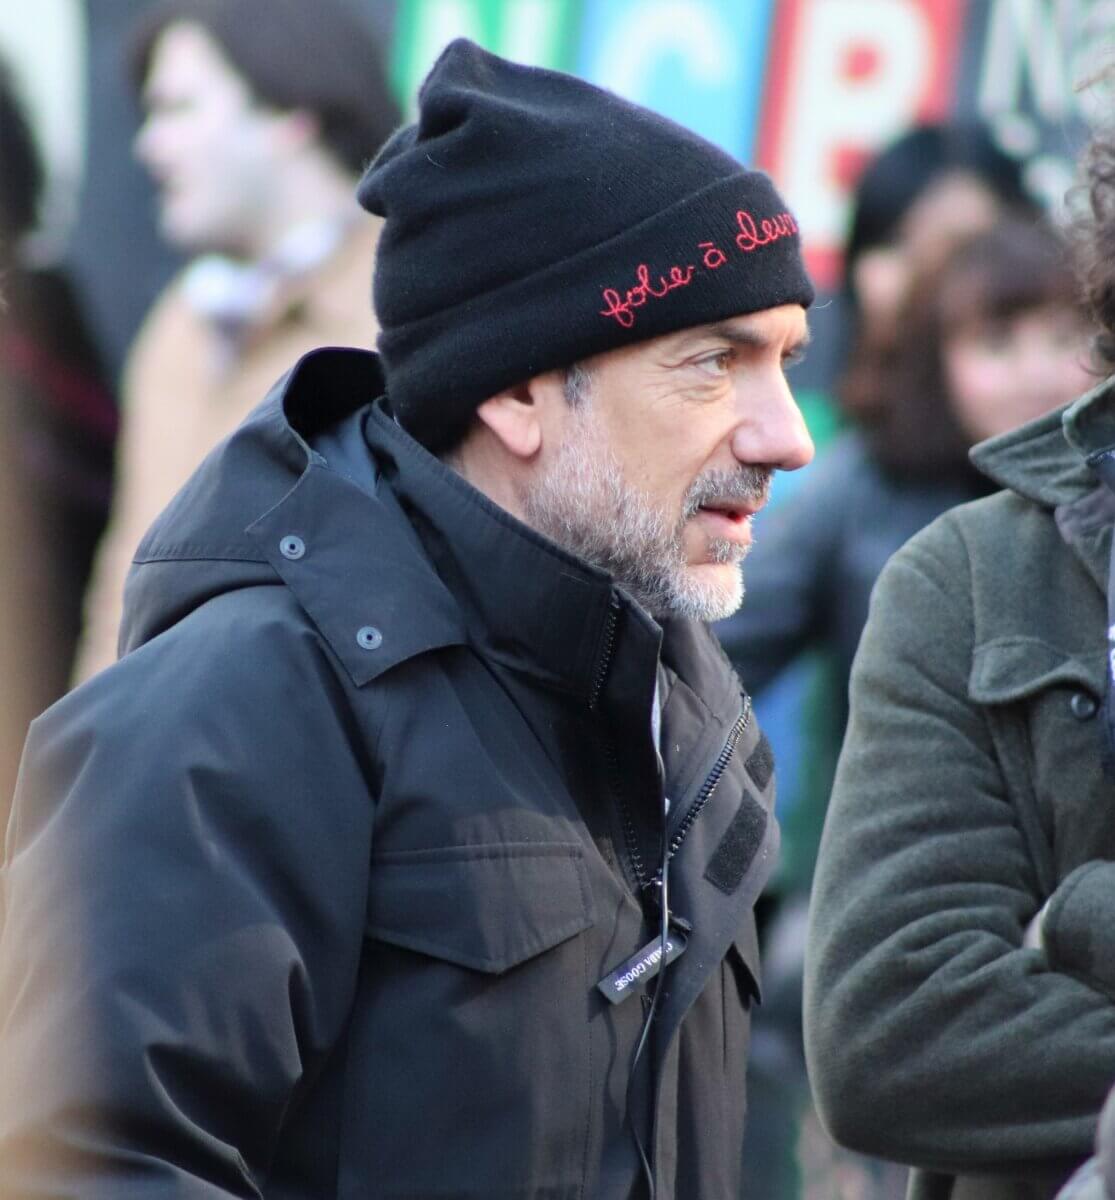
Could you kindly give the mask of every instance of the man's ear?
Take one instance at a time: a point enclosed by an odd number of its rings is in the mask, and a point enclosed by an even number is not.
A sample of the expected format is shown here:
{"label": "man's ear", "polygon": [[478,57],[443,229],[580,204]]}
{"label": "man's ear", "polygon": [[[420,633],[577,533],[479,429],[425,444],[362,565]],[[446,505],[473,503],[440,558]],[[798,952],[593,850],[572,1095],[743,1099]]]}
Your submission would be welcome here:
{"label": "man's ear", "polygon": [[533,381],[528,380],[503,391],[483,402],[476,410],[478,417],[510,453],[521,459],[531,459],[542,445],[542,420],[532,385]]}

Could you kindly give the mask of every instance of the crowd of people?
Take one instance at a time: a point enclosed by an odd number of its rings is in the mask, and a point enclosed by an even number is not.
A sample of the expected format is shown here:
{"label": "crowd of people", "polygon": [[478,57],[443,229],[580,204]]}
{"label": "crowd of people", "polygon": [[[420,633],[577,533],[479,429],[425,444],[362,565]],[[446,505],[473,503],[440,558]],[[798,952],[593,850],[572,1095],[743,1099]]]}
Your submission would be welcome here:
{"label": "crowd of people", "polygon": [[[1115,921],[1115,598],[1115,191],[1115,144],[1101,131],[1085,155],[1074,222],[1058,225],[1026,190],[1020,165],[978,121],[950,120],[905,131],[864,167],[852,199],[841,296],[844,352],[829,390],[842,430],[817,456],[784,372],[805,347],[812,294],[795,217],[770,180],[675,124],[563,73],[520,67],[458,40],[434,64],[405,127],[372,34],[335,0],[162,0],[143,8],[124,57],[142,114],[133,150],[157,186],[160,233],[186,260],[141,326],[117,389],[67,274],[28,255],[44,171],[13,77],[0,66],[0,527],[9,556],[0,598],[0,822],[9,828],[0,880],[0,1197],[329,1195],[718,1200],[1115,1200]],[[811,650],[826,664],[798,715],[810,785],[791,815],[775,807],[775,762],[761,726],[770,685]],[[762,513],[774,472],[801,469],[800,487]]]}

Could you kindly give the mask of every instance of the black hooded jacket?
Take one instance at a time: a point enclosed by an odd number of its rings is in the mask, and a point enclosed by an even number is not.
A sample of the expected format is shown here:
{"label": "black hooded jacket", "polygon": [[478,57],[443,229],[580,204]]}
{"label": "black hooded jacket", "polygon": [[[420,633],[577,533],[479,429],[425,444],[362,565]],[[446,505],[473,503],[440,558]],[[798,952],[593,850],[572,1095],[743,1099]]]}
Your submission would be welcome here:
{"label": "black hooded jacket", "polygon": [[[143,1197],[325,1197],[626,1200],[644,1193],[628,1112],[656,1164],[660,1197],[718,1200],[738,1195],[749,1009],[758,992],[753,904],[778,851],[769,753],[726,660],[703,625],[653,622],[609,579],[520,524],[422,449],[389,416],[374,355],[321,350],[303,360],[238,432],[204,463],[144,540],[129,582],[122,659],[38,719],[29,739],[4,865],[0,939],[0,1196]],[[609,1003],[596,984],[655,937],[665,772],[670,904],[688,948],[667,970],[647,1050],[627,1086],[651,988],[632,984],[621,1003]],[[661,760],[651,730],[656,682],[662,706]]]}

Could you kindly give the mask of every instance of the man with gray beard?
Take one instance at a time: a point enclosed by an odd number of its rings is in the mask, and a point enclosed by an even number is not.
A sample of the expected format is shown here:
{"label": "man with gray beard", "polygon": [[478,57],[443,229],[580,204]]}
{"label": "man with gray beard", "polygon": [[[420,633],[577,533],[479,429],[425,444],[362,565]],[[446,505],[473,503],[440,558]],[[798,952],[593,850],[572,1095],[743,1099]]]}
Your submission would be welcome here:
{"label": "man with gray beard", "polygon": [[771,757],[742,688],[705,624],[740,604],[742,561],[774,470],[801,467],[813,451],[783,371],[804,346],[810,289],[795,224],[769,180],[674,124],[566,75],[513,65],[462,41],[448,47],[421,88],[418,123],[395,134],[366,172],[358,196],[384,223],[374,275],[380,354],[325,349],[306,356],[190,482],[147,534],[130,577],[121,660],[55,706],[31,730],[7,853],[0,953],[0,1195],[110,1197],[428,1197],[521,1200],[716,1200],[739,1195],[750,1008],[760,994],[753,905],[778,856]]}
{"label": "man with gray beard", "polygon": [[527,523],[573,553],[611,574],[649,614],[660,617],[673,615],[709,623],[732,614],[740,605],[744,592],[742,572],[737,569],[709,586],[688,572],[684,535],[686,524],[704,508],[745,512],[744,527],[736,536],[710,536],[704,550],[709,563],[739,567],[749,549],[749,516],[766,503],[772,471],[769,467],[742,464],[733,468],[709,467],[693,480],[683,496],[680,512],[673,524],[651,498],[628,482],[591,401],[592,375],[579,363],[566,372],[564,397],[573,413],[567,435],[550,467],[521,491],[519,498]]}

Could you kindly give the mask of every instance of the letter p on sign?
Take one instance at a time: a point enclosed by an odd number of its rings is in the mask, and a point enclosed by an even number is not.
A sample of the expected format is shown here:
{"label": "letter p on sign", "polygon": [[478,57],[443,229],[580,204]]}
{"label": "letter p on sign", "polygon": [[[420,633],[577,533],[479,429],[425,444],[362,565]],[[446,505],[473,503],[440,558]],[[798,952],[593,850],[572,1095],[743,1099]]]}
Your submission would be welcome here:
{"label": "letter p on sign", "polygon": [[866,159],[914,121],[938,117],[947,110],[964,4],[960,0],[790,0],[779,8],[770,54],[770,84],[759,141],[759,161],[779,182],[806,235],[809,266],[821,287],[833,287],[839,275],[839,256],[851,190]]}

